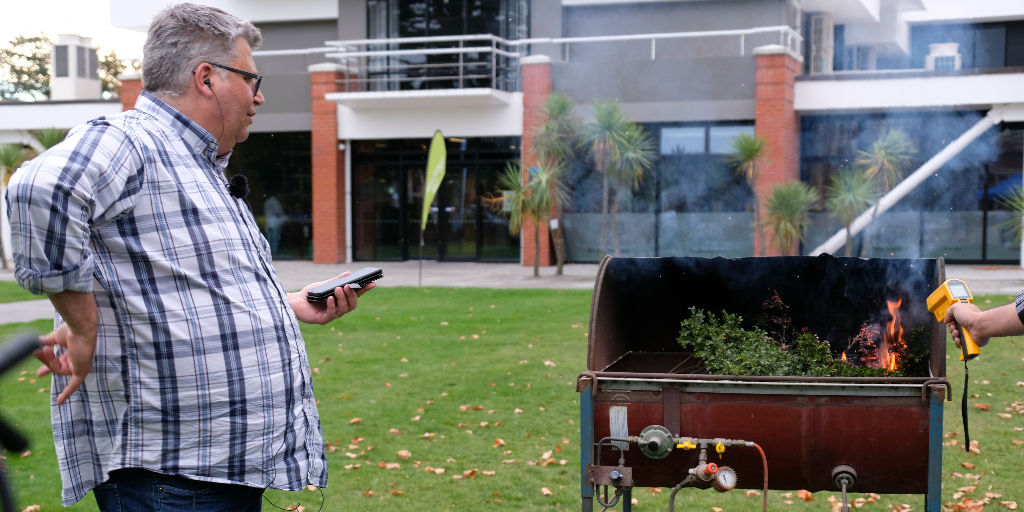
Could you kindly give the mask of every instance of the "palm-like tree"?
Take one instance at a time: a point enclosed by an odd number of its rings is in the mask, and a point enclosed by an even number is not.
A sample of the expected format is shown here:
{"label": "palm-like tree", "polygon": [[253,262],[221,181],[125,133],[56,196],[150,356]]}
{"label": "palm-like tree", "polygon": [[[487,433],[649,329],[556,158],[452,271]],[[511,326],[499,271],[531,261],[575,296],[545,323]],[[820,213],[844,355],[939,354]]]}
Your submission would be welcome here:
{"label": "palm-like tree", "polygon": [[559,179],[563,172],[561,167],[554,167],[550,169],[538,168],[528,171],[527,182],[523,184],[521,163],[517,162],[510,162],[503,173],[499,176],[498,185],[506,192],[505,201],[511,201],[505,207],[509,216],[509,230],[512,235],[518,234],[521,230],[524,218],[529,217],[535,222],[534,234],[535,242],[534,277],[539,277],[540,246],[539,227],[549,220],[552,209],[557,207],[569,197],[564,186]]}
{"label": "palm-like tree", "polygon": [[[24,147],[20,144],[2,144],[0,147],[0,196],[5,197],[7,181],[9,177],[23,160],[25,153]],[[4,249],[2,236],[0,236],[0,267],[7,270],[8,266]]]}
{"label": "palm-like tree", "polygon": [[53,128],[45,128],[47,129],[34,130],[33,135],[45,149],[49,149],[64,140],[67,136],[68,130]]}
{"label": "palm-like tree", "polygon": [[878,199],[878,184],[862,170],[842,170],[834,176],[831,184],[826,189],[826,207],[832,216],[837,218],[846,226],[847,238],[845,256],[850,258],[852,249],[851,223]]}
{"label": "palm-like tree", "polygon": [[600,255],[602,259],[606,253],[609,204],[609,183],[610,175],[619,160],[625,134],[629,129],[630,122],[615,100],[604,103],[594,102],[594,120],[588,124],[585,130],[585,139],[588,152],[593,160],[596,169],[602,176],[602,218],[600,238]]}
{"label": "palm-like tree", "polygon": [[728,158],[729,163],[735,167],[737,173],[744,177],[753,192],[755,225],[759,240],[760,256],[766,256],[766,245],[763,221],[762,222],[760,201],[756,186],[761,166],[766,163],[765,158],[766,149],[764,138],[745,134],[741,134],[731,143],[734,151]]}
{"label": "palm-like tree", "polygon": [[995,201],[1014,214],[1007,220],[998,225],[1014,234],[1015,243],[1020,243],[1024,234],[1024,188],[1017,186],[1012,189],[1011,192],[1004,194],[1002,198]]}
{"label": "palm-like tree", "polygon": [[617,213],[620,207],[622,196],[625,189],[636,190],[642,181],[644,172],[652,168],[656,157],[654,140],[649,133],[636,123],[629,123],[622,137],[617,160],[613,169],[615,180],[617,184],[614,202],[610,212],[614,253],[616,257],[620,256],[619,237],[617,226]]}
{"label": "palm-like tree", "polygon": [[[856,161],[856,165],[863,167],[867,176],[878,181],[881,187],[880,194],[884,195],[903,179],[906,168],[910,165],[917,150],[916,146],[904,132],[898,129],[890,129],[883,132],[872,146],[871,151],[859,151]],[[861,256],[866,257],[869,249],[871,234],[867,231],[862,249]],[[877,208],[872,213],[871,224],[877,217]]]}
{"label": "palm-like tree", "polygon": [[783,254],[788,256],[796,240],[803,240],[810,222],[809,210],[820,198],[817,192],[805,183],[798,181],[790,181],[775,186],[766,202],[766,220],[772,231],[771,244]]}
{"label": "palm-like tree", "polygon": [[[580,122],[573,112],[575,105],[571,98],[552,92],[545,102],[545,122],[539,127],[532,140],[534,150],[539,155],[542,168],[567,167],[576,156],[576,151],[580,144]],[[553,232],[557,262],[556,275],[562,275],[564,264],[568,257],[564,236],[562,204],[569,202],[567,197],[564,201],[557,201],[556,208],[557,227]]]}

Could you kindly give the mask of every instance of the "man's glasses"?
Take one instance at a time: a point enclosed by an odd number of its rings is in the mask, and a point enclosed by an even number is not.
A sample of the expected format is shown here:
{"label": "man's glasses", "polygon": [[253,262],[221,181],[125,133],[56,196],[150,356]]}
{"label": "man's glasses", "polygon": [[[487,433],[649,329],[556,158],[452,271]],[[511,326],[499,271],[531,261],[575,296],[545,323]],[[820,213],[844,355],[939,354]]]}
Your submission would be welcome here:
{"label": "man's glasses", "polygon": [[256,74],[241,70],[219,64],[211,62],[207,63],[211,65],[223,69],[237,73],[254,80],[253,94],[254,98],[257,94],[262,80],[262,75]]}

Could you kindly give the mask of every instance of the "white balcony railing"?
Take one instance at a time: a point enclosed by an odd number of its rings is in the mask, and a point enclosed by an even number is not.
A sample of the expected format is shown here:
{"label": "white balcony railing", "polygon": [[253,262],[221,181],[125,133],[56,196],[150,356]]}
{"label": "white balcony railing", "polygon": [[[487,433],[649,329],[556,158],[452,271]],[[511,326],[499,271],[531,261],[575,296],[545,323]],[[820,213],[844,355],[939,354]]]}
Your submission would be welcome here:
{"label": "white balcony railing", "polygon": [[345,85],[348,92],[435,89],[490,88],[508,92],[521,91],[520,57],[531,54],[533,45],[559,45],[561,61],[571,62],[571,46],[578,45],[635,41],[650,41],[650,52],[637,57],[657,61],[657,41],[708,38],[736,38],[739,56],[747,55],[747,37],[778,34],[778,43],[798,54],[802,53],[802,38],[793,28],[784,25],[732,30],[557,38],[537,38],[509,40],[489,34],[338,41],[327,41],[324,48],[260,51],[254,52],[254,57],[323,54],[329,58],[337,59],[348,68],[347,78],[339,81]]}

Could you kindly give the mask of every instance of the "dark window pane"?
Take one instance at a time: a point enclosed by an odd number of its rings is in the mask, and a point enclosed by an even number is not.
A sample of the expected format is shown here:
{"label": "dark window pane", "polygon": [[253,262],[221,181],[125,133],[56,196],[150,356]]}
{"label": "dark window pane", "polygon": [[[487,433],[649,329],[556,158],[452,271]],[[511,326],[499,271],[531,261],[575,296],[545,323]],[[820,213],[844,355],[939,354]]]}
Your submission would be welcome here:
{"label": "dark window pane", "polygon": [[58,45],[54,47],[55,73],[55,77],[67,77],[69,73],[69,68],[68,47],[65,45]]}
{"label": "dark window pane", "polygon": [[76,64],[77,76],[82,78],[86,77],[87,60],[86,53],[86,48],[79,46],[75,46],[76,50]]}
{"label": "dark window pane", "polygon": [[88,61],[89,65],[88,70],[88,78],[93,79],[99,79],[98,72],[99,64],[98,57],[96,49],[89,49],[88,54]]}
{"label": "dark window pane", "polygon": [[660,149],[662,155],[687,154],[701,154],[705,153],[705,127],[702,126],[698,127],[685,127],[661,128],[661,140]]}

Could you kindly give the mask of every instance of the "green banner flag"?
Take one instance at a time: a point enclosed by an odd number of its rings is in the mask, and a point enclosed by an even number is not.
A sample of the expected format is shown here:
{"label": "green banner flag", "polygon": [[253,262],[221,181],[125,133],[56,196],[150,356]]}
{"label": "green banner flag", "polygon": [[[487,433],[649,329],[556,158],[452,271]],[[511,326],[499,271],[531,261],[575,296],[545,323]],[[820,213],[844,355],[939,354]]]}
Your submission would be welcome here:
{"label": "green banner flag", "polygon": [[440,130],[435,132],[430,146],[426,171],[426,182],[422,214],[421,227],[421,231],[425,230],[428,218],[429,210],[431,205],[444,177],[446,170],[446,150],[444,138]]}

